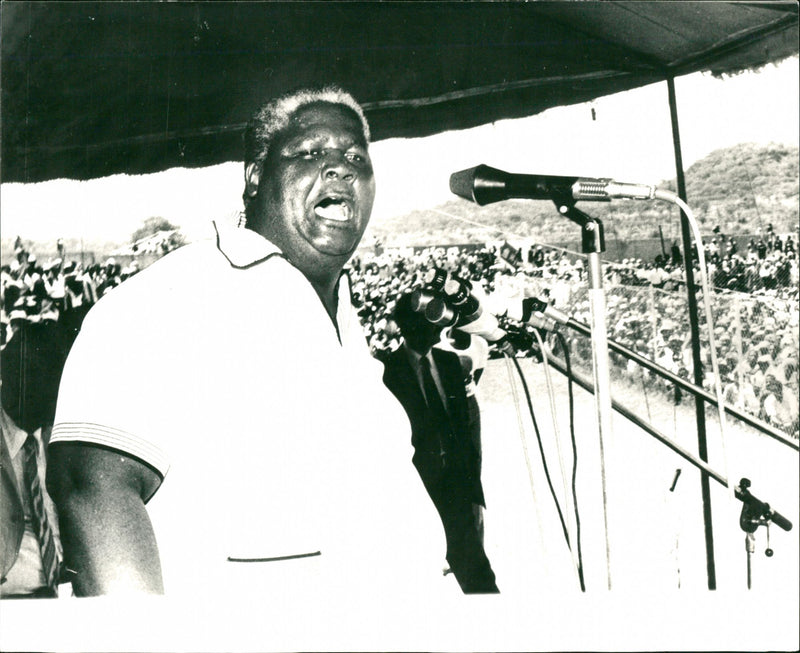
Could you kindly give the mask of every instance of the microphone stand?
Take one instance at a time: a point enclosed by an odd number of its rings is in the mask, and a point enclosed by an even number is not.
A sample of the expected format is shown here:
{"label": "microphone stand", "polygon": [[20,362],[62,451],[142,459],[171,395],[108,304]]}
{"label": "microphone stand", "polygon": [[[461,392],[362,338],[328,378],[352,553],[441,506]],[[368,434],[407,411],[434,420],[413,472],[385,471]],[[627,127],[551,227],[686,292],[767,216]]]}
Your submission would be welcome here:
{"label": "microphone stand", "polygon": [[735,489],[735,495],[743,504],[739,522],[741,528],[745,533],[745,545],[747,556],[747,585],[748,591],[752,586],[752,557],[755,551],[755,532],[759,526],[766,526],[767,547],[764,554],[768,557],[772,557],[774,552],[769,545],[769,526],[771,521],[788,532],[792,526],[791,522],[781,515],[770,508],[769,504],[758,499],[750,493],[751,480],[742,477],[739,484]]}
{"label": "microphone stand", "polygon": [[[734,497],[742,502],[742,508],[738,524],[745,533],[745,544],[747,555],[747,590],[752,588],[752,556],[755,551],[755,533],[759,526],[766,526],[767,542],[766,557],[772,557],[774,552],[769,543],[769,525],[773,524],[788,532],[793,528],[792,522],[772,508],[770,504],[759,499],[750,492],[751,482],[748,478],[742,478],[738,485],[734,487]],[[712,479],[726,488],[730,488],[730,481],[711,467],[707,462],[694,455],[669,438],[624,406],[613,400],[612,407],[624,417],[657,440]],[[594,393],[595,389],[592,383],[574,370],[570,370],[553,356],[546,356],[548,364],[589,392]]]}
{"label": "microphone stand", "polygon": [[592,358],[595,383],[595,405],[597,414],[603,508],[607,588],[611,590],[611,563],[609,537],[605,455],[606,438],[611,436],[612,403],[611,401],[605,295],[603,288],[603,278],[600,254],[605,251],[604,228],[601,221],[588,215],[575,207],[575,200],[571,197],[553,199],[558,212],[581,227],[582,252],[587,255],[588,265],[589,299],[591,319]]}

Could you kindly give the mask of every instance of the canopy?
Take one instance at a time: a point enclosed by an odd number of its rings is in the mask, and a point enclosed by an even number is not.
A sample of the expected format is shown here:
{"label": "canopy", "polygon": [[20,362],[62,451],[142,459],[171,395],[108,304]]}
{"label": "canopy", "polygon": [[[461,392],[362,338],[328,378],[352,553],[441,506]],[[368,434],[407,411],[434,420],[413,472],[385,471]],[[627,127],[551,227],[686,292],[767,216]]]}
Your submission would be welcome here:
{"label": "canopy", "polygon": [[423,135],[534,114],[558,105],[572,104],[698,70],[735,71],[781,59],[798,51],[798,3],[710,2],[255,2],[217,3],[197,2],[2,2],[2,182],[32,182],[63,177],[86,179],[118,173],[149,173],[173,167],[205,166],[241,158],[241,134],[248,117],[265,98],[303,85],[336,83],[348,88],[366,107],[375,140]]}

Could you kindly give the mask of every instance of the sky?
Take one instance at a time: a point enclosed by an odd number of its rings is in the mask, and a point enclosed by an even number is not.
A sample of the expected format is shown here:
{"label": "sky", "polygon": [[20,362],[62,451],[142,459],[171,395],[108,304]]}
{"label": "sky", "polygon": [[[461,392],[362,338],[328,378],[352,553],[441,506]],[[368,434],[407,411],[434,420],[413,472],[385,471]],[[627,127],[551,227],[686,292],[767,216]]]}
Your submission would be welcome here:
{"label": "sky", "polygon": [[[405,214],[416,208],[430,208],[454,198],[449,191],[449,174],[483,163],[514,173],[604,177],[651,184],[676,176],[666,82],[597,99],[590,103],[555,108],[528,118],[502,121],[467,130],[453,131],[418,139],[392,139],[374,143],[371,148],[378,188],[372,221],[379,221]],[[57,180],[32,184],[3,184],[0,188],[3,239],[20,236],[28,242],[80,237],[124,243],[148,216],[161,216],[180,226],[190,240],[208,234],[210,220],[229,218],[241,209],[242,163],[235,162],[199,169],[176,168],[150,175],[117,175],[89,181]],[[800,100],[798,57],[792,57],[777,65],[719,80],[708,74],[698,73],[676,79],[676,93],[684,168],[715,150],[744,142],[799,144]]]}

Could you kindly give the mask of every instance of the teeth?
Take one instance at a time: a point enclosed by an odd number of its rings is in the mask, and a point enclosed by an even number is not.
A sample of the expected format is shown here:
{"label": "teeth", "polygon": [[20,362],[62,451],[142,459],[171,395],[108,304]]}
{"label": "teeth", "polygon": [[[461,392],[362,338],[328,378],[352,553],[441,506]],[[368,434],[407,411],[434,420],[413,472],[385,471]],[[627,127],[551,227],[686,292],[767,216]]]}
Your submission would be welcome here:
{"label": "teeth", "polygon": [[342,222],[349,220],[349,209],[346,204],[337,202],[330,202],[317,205],[314,210],[316,215],[324,219]]}

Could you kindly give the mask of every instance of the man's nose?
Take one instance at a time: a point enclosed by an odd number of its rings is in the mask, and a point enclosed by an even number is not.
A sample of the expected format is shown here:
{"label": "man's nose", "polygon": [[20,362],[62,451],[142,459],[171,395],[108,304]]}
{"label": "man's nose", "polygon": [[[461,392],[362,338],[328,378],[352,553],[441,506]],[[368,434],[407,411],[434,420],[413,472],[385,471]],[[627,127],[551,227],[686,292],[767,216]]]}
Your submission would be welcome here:
{"label": "man's nose", "polygon": [[356,172],[354,168],[347,159],[344,152],[338,149],[332,148],[326,152],[322,174],[325,179],[330,180],[340,179],[352,183],[356,177]]}

